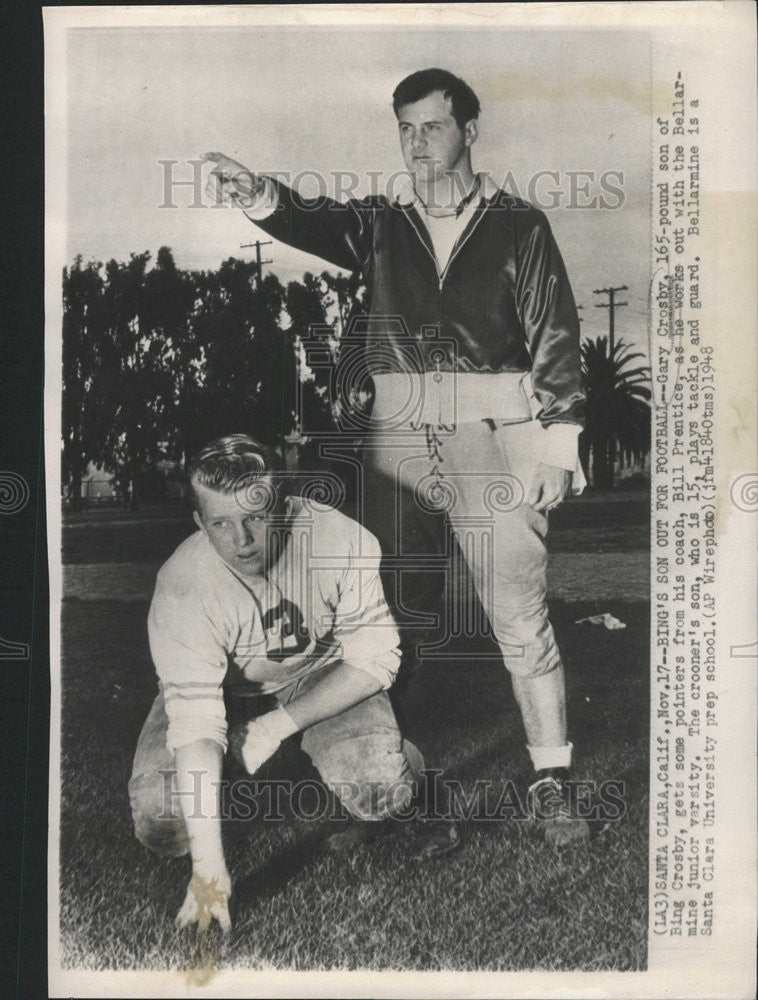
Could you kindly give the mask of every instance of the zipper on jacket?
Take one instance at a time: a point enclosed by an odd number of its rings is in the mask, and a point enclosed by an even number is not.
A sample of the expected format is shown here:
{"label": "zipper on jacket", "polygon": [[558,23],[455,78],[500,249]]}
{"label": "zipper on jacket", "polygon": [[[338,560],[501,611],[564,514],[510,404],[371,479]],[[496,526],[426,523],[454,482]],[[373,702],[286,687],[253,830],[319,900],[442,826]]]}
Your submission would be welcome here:
{"label": "zipper on jacket", "polygon": [[463,247],[473,234],[485,212],[487,205],[481,209],[479,214],[474,220],[468,233],[466,234],[455,243],[444,269],[440,277],[440,290],[442,287],[442,283],[448,272],[451,265],[460,252]]}
{"label": "zipper on jacket", "polygon": [[436,255],[430,249],[418,228],[412,216],[409,212],[405,212],[406,216],[410,222],[419,240],[430,257],[434,265],[438,280],[438,287],[441,292],[444,275],[440,272],[439,265]]}
{"label": "zipper on jacket", "polygon": [[473,234],[486,210],[487,206],[485,205],[474,220],[470,229],[463,239],[459,238],[454,245],[444,269],[440,271],[438,260],[436,256],[430,249],[419,230],[410,213],[406,211],[406,215],[410,222],[419,240],[422,244],[433,261],[438,280],[438,291],[442,291],[444,280],[449,270],[451,265],[460,252],[463,247]]}

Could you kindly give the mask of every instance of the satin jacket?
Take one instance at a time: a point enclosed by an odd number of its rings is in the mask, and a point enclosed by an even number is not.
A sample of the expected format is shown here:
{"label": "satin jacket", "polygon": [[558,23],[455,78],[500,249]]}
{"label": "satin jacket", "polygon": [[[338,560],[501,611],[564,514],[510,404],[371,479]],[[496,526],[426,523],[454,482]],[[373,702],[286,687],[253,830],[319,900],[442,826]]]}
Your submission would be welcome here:
{"label": "satin jacket", "polygon": [[351,337],[363,339],[371,374],[405,371],[530,372],[533,390],[542,410],[537,414],[544,427],[554,423],[582,424],[585,397],[580,366],[578,315],[564,265],[544,212],[489,183],[441,272],[429,234],[414,204],[379,196],[340,203],[325,197],[309,201],[275,180],[276,208],[268,217],[254,220],[268,235],[344,269],[361,272],[370,292],[370,313],[351,328]]}

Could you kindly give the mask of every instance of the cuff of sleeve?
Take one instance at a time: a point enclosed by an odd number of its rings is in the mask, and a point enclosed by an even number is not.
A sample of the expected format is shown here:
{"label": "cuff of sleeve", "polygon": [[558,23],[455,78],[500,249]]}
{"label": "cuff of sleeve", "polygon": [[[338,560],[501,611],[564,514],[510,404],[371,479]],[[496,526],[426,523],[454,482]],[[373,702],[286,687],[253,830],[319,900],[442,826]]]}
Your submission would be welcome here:
{"label": "cuff of sleeve", "polygon": [[387,690],[391,687],[399,669],[400,659],[399,652],[388,654],[385,660],[368,659],[365,655],[359,656],[351,654],[343,657],[343,661],[355,668],[375,678],[381,685],[382,689]]}
{"label": "cuff of sleeve", "polygon": [[261,221],[267,218],[274,213],[279,203],[278,192],[271,178],[269,177],[263,177],[264,189],[258,196],[254,205],[244,209],[244,214],[252,221]]}
{"label": "cuff of sleeve", "polygon": [[548,426],[545,430],[545,438],[541,461],[545,464],[572,471],[576,468],[578,453],[578,438],[581,428],[579,424],[556,423]]}

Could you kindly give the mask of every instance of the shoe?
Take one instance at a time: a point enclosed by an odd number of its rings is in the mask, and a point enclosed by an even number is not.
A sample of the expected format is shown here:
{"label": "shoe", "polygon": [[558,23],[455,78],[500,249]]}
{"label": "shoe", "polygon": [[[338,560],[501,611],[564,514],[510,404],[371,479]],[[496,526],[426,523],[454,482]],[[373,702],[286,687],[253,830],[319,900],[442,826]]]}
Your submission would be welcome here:
{"label": "shoe", "polygon": [[395,833],[404,840],[404,851],[412,860],[430,860],[449,853],[459,847],[461,840],[458,828],[454,822],[442,820],[399,820],[365,821],[352,818],[346,828],[328,836],[324,842],[324,849],[331,854],[339,854],[371,845],[388,834]]}
{"label": "shoe", "polygon": [[408,841],[407,853],[411,859],[423,861],[436,859],[457,850],[461,845],[461,837],[459,827],[453,820],[428,820],[418,819],[400,824]]}
{"label": "shoe", "polygon": [[443,773],[439,770],[426,770],[420,752],[410,743],[404,740],[404,751],[418,783],[416,794],[412,803],[411,818],[395,820],[395,824],[407,841],[407,852],[412,860],[432,860],[457,850],[461,844],[460,826],[451,818],[442,818],[452,816],[444,785],[437,780]]}
{"label": "shoe", "polygon": [[328,853],[340,854],[371,844],[389,832],[389,824],[387,820],[367,821],[351,818],[346,828],[328,836],[324,842],[324,848]]}
{"label": "shoe", "polygon": [[576,815],[576,810],[570,793],[568,769],[564,768],[546,768],[537,772],[535,779],[527,791],[527,807],[530,817],[538,823],[546,843],[558,847],[588,841],[590,837],[590,826],[586,820]]}

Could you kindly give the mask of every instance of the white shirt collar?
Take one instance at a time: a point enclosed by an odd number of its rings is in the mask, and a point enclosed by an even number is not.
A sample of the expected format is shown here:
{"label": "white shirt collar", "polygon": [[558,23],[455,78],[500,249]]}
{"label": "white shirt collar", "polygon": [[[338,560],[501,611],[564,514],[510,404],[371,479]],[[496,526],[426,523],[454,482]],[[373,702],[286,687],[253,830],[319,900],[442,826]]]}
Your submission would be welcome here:
{"label": "white shirt collar", "polygon": [[[412,180],[410,176],[405,176],[398,190],[397,195],[395,200],[397,204],[404,208],[410,207],[417,203],[420,203],[415,191]],[[484,173],[479,173],[481,186],[480,193],[480,198],[486,200],[491,200],[498,194],[500,190],[488,174]]]}

